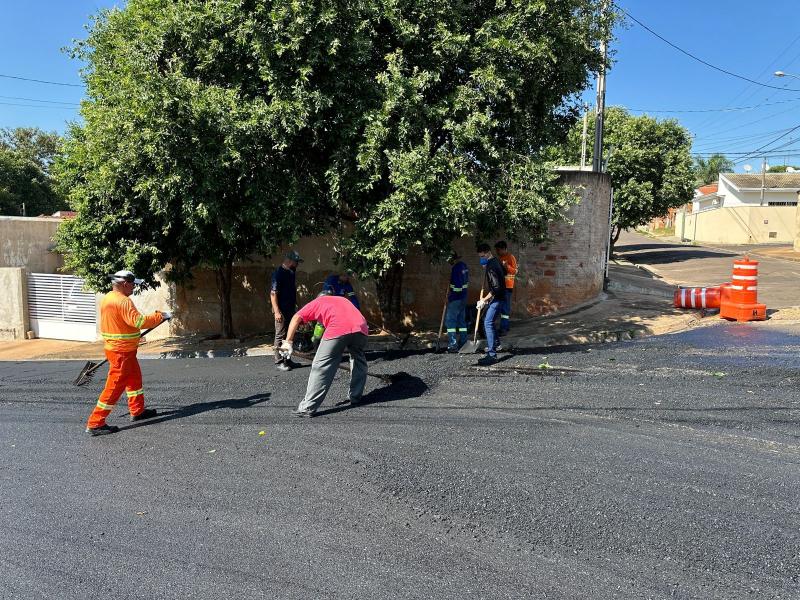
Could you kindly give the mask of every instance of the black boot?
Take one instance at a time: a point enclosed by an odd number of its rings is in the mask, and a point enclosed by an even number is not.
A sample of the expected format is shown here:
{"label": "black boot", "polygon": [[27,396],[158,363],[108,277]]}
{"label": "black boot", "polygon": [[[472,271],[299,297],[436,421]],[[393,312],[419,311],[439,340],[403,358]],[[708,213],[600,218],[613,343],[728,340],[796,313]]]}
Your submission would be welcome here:
{"label": "black boot", "polygon": [[145,408],[143,412],[138,415],[129,417],[134,422],[152,418],[158,415],[157,410],[150,408]]}
{"label": "black boot", "polygon": [[93,437],[111,434],[118,432],[119,428],[116,426],[109,426],[108,424],[95,428],[86,428],[86,433]]}

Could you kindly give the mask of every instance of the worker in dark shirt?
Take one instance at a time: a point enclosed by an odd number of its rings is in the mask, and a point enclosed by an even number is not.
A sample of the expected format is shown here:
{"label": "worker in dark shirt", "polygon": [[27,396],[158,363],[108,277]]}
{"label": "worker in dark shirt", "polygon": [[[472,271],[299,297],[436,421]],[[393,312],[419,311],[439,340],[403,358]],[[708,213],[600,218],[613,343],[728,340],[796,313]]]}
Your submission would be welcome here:
{"label": "worker in dark shirt", "polygon": [[291,361],[279,352],[280,343],[285,339],[288,329],[288,325],[296,311],[296,279],[295,272],[299,264],[304,261],[297,252],[293,250],[286,254],[284,261],[272,274],[270,296],[275,322],[274,360],[278,370],[289,371],[292,367]]}
{"label": "worker in dark shirt", "polygon": [[346,271],[339,274],[333,274],[327,277],[323,285],[322,293],[326,295],[339,296],[347,298],[356,308],[360,310],[360,304],[357,296],[351,282],[351,278],[352,272]]}
{"label": "worker in dark shirt", "polygon": [[505,283],[505,272],[499,260],[493,256],[489,244],[481,243],[477,249],[480,262],[485,270],[485,280],[484,287],[486,294],[480,297],[477,304],[478,314],[485,308],[484,327],[487,340],[487,355],[477,362],[482,365],[489,365],[497,362],[498,333],[495,326],[495,320],[504,303],[506,290]]}

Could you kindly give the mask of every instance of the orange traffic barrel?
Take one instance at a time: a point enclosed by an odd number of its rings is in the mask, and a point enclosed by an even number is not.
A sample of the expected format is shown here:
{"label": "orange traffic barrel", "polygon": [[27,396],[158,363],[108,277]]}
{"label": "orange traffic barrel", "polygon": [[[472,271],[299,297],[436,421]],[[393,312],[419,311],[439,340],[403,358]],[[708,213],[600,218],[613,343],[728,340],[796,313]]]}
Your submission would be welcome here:
{"label": "orange traffic barrel", "polygon": [[675,291],[673,305],[677,308],[719,308],[721,300],[721,291],[719,287],[711,287],[709,288],[680,288]]}
{"label": "orange traffic barrel", "polygon": [[758,303],[757,299],[758,261],[753,261],[746,256],[742,259],[734,260],[733,274],[731,283],[726,285],[722,292],[720,312],[720,317],[731,320],[743,321],[766,320],[766,305]]}
{"label": "orange traffic barrel", "polygon": [[735,260],[731,284],[731,300],[738,303],[751,304],[757,303],[758,262],[746,258]]}

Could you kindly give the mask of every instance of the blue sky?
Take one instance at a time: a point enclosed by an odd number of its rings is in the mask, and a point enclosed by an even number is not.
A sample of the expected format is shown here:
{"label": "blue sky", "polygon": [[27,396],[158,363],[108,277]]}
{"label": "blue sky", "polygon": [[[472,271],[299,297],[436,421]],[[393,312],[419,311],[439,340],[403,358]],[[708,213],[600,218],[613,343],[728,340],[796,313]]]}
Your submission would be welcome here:
{"label": "blue sky", "polygon": [[[631,21],[627,27],[618,29],[613,46],[615,64],[607,80],[607,104],[648,111],[655,117],[675,117],[695,135],[695,151],[705,153],[722,151],[738,161],[737,171],[747,162],[758,170],[762,154],[768,154],[770,164],[800,164],[800,129],[790,134],[790,128],[800,125],[800,93],[763,87],[720,73],[685,56]],[[674,0],[667,2],[652,0],[617,0],[622,7],[659,34],[710,63],[765,84],[800,89],[800,79],[776,78],[771,74],[778,69],[800,76],[800,8],[795,0],[776,0],[754,4],[749,0]],[[11,75],[79,85],[78,64],[60,49],[85,35],[84,26],[92,13],[121,3],[108,0],[43,0],[36,2],[4,0],[4,17],[0,23],[0,75]],[[67,120],[78,118],[76,104],[83,95],[80,87],[48,85],[0,77],[0,127],[34,126],[63,132]],[[722,109],[738,109],[721,112],[671,112]],[[594,90],[589,90],[584,97],[594,104]],[[764,145],[765,150],[747,156]]]}

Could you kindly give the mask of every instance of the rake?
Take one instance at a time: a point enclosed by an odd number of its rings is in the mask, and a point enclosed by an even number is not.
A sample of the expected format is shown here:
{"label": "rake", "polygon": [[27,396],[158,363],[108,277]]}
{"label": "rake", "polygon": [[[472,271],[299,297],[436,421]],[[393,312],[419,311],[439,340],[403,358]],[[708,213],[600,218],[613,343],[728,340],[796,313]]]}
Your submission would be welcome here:
{"label": "rake", "polygon": [[[94,375],[99,368],[108,362],[108,358],[98,363],[87,361],[73,382],[73,385],[78,386],[82,386],[91,382]],[[160,325],[167,321],[162,321],[161,323],[141,333],[139,337],[143,337]]]}

